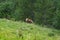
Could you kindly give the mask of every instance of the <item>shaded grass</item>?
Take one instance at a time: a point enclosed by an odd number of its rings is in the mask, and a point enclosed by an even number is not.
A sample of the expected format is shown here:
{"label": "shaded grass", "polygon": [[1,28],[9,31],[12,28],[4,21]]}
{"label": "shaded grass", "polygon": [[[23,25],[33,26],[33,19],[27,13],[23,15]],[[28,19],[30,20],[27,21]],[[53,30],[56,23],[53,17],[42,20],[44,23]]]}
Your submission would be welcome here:
{"label": "shaded grass", "polygon": [[[30,24],[19,21],[20,22],[14,21],[13,21],[5,19],[0,19],[0,40],[60,40],[60,30],[53,29],[40,26],[34,24]],[[18,30],[18,31],[17,32],[17,30]],[[22,36],[19,36],[20,35]],[[22,39],[22,37],[23,37],[23,38]]]}

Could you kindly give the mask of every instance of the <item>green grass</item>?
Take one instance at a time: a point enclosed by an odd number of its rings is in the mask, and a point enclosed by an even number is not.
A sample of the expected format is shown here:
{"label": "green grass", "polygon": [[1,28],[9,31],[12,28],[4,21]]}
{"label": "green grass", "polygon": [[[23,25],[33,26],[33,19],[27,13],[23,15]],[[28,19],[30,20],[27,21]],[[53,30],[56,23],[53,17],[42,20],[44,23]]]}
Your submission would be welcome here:
{"label": "green grass", "polygon": [[[0,19],[0,40],[60,40],[60,30],[53,29],[44,27],[34,24],[30,24],[18,21],[17,23],[17,21],[13,21],[5,19]],[[22,36],[19,36],[20,35]],[[23,38],[22,39],[22,37],[23,37]]]}

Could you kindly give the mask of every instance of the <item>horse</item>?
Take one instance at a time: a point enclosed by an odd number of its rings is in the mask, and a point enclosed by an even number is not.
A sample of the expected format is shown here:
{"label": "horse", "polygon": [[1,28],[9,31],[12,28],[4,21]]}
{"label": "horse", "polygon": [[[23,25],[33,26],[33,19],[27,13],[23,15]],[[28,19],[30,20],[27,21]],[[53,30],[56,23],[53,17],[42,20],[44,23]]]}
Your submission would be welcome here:
{"label": "horse", "polygon": [[33,23],[33,20],[29,18],[26,18],[25,22],[26,21],[28,23]]}

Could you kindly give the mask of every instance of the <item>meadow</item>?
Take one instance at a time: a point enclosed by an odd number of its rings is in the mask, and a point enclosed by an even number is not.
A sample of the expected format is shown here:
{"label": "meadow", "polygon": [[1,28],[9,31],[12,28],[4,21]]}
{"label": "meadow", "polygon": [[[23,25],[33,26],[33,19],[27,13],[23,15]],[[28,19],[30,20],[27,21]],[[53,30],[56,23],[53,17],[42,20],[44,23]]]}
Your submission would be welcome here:
{"label": "meadow", "polygon": [[38,25],[37,25],[33,23],[31,24],[19,21],[15,21],[4,19],[0,19],[0,40],[60,40],[60,30],[55,29],[51,28],[47,28],[46,26]]}

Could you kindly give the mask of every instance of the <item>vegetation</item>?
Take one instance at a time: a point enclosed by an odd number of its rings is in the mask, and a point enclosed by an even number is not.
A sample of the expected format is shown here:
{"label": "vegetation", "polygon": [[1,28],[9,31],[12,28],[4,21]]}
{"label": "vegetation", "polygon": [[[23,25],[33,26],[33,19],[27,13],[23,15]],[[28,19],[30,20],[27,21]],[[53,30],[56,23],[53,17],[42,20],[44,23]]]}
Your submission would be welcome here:
{"label": "vegetation", "polygon": [[60,30],[53,29],[49,28],[46,28],[46,26],[42,27],[42,25],[38,26],[40,25],[30,24],[26,23],[19,21],[20,22],[8,20],[4,19],[0,19],[0,40],[60,40]]}
{"label": "vegetation", "polygon": [[0,0],[0,18],[5,18],[18,21],[22,20],[23,22],[25,19],[26,18],[31,18],[34,22],[35,23],[39,24],[40,26],[40,24],[49,26],[53,27],[57,29],[60,29],[60,0]]}

